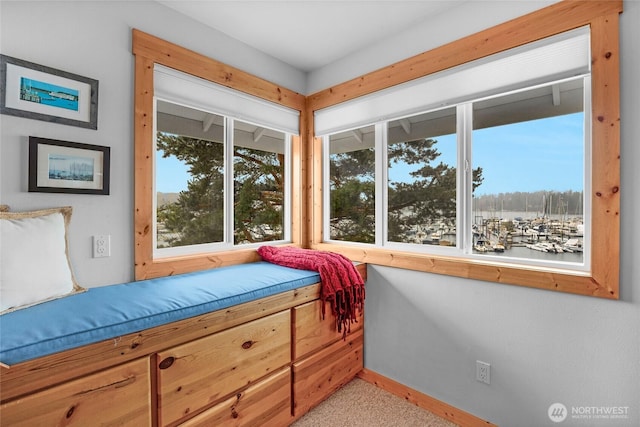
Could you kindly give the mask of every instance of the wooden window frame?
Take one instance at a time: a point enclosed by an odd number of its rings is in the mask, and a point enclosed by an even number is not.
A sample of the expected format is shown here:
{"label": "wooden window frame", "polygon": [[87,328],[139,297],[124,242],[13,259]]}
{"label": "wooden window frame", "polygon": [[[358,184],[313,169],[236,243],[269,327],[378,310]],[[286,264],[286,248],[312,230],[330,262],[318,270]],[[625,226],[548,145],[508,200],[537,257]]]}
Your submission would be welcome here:
{"label": "wooden window frame", "polygon": [[322,139],[307,134],[312,145],[308,161],[313,167],[311,179],[312,201],[307,207],[312,226],[309,246],[315,249],[339,252],[355,261],[480,280],[614,299],[619,299],[620,169],[620,104],[619,53],[619,15],[622,11],[622,1],[592,1],[566,0],[523,16],[308,96],[306,118],[309,123],[307,130],[313,129],[313,119],[315,111],[500,52],[589,24],[591,30],[592,82],[592,181],[591,272],[581,272],[435,255],[396,251],[368,246],[323,242],[322,199]]}
{"label": "wooden window frame", "polygon": [[[474,279],[614,299],[619,299],[620,169],[620,116],[619,15],[622,11],[622,0],[600,1],[566,0],[305,97],[297,93],[230,66],[137,30],[133,29],[133,53],[135,57],[134,132],[135,148],[135,210],[134,214],[135,276],[137,280],[260,260],[254,248],[159,259],[153,259],[153,115],[153,64],[158,63],[300,111],[300,136],[294,136],[292,146],[292,196],[291,233],[293,245],[342,253],[355,261]],[[592,79],[592,182],[591,269],[589,273],[472,260],[344,244],[327,243],[322,241],[322,139],[313,135],[314,111],[397,85],[418,78],[589,24],[591,31]]]}
{"label": "wooden window frame", "polygon": [[[134,134],[135,156],[135,209],[134,213],[135,279],[139,280],[261,260],[254,247],[169,257],[154,258],[153,253],[153,199],[155,195],[153,191],[153,163],[155,156],[153,149],[154,94],[153,79],[154,64],[160,64],[298,111],[302,114],[305,108],[305,96],[210,58],[134,29],[132,33],[132,50],[135,57]],[[304,237],[302,223],[302,193],[303,147],[300,136],[293,135],[292,139],[291,160],[292,181],[291,202],[291,244],[301,245]],[[304,120],[301,119],[300,133],[304,132]]]}

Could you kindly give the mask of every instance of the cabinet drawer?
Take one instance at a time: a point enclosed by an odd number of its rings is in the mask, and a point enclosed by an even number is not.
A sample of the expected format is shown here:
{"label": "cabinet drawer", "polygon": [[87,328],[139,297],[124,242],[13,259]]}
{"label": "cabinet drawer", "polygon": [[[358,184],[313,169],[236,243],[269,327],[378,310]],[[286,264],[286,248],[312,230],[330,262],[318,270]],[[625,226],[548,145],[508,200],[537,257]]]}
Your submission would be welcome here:
{"label": "cabinet drawer", "polygon": [[361,329],[348,336],[346,342],[341,340],[304,359],[293,364],[293,385],[294,413],[296,417],[305,413],[322,401],[337,389],[352,379],[359,372],[363,369],[363,331]]}
{"label": "cabinet drawer", "polygon": [[68,382],[6,403],[1,406],[0,426],[62,426],[123,425],[151,426],[151,398],[149,373],[150,367],[149,359],[145,358]]}
{"label": "cabinet drawer", "polygon": [[291,377],[290,368],[287,367],[231,397],[179,426],[184,427],[233,426],[281,426],[288,425],[291,421]]}
{"label": "cabinet drawer", "polygon": [[290,339],[290,309],[212,335],[159,353],[157,360],[159,423],[163,425],[170,424],[223,398],[234,391],[244,387],[291,362]]}
{"label": "cabinet drawer", "polygon": [[[295,361],[314,351],[342,338],[343,334],[337,331],[335,317],[331,313],[330,303],[325,302],[325,319],[322,318],[322,300],[317,300],[293,308],[293,340],[294,344],[293,355],[293,360]],[[357,317],[358,323],[351,323],[351,332],[361,329],[364,324],[364,316],[360,310]]]}

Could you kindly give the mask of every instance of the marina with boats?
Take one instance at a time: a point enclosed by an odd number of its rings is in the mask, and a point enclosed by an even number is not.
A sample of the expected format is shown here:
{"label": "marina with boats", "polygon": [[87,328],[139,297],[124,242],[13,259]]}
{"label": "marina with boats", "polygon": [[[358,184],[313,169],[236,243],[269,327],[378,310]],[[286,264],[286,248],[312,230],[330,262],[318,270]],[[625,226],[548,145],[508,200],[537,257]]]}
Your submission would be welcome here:
{"label": "marina with boats", "polygon": [[[552,218],[545,216],[533,216],[525,219],[520,212],[503,212],[504,217],[493,216],[486,218],[480,215],[475,217],[472,227],[473,237],[473,254],[501,255],[522,258],[546,259],[573,262],[581,262],[583,258],[584,232],[584,225],[582,215],[568,218]],[[455,223],[444,220],[440,220],[432,223],[417,227],[407,233],[407,240],[414,243],[444,246],[455,246],[457,237]]]}
{"label": "marina with boats", "polygon": [[[473,253],[521,258],[527,258],[574,262],[582,262],[584,246],[584,221],[582,213],[582,193],[574,193],[555,198],[554,213],[551,208],[554,199],[549,195],[543,195],[539,201],[538,210],[525,210],[505,211],[502,207],[507,203],[500,203],[501,209],[497,210],[497,199],[489,199],[489,203],[478,203],[474,205],[472,232]],[[413,228],[404,234],[406,240],[414,243],[446,246],[456,246],[456,235],[455,218],[437,220]],[[572,199],[573,215],[569,214],[569,199]],[[522,205],[529,206],[526,194]],[[483,211],[480,207],[487,207]]]}
{"label": "marina with boats", "polygon": [[[583,258],[584,235],[583,192],[569,192],[552,194],[547,192],[527,193],[518,193],[505,195],[508,202],[527,207],[524,211],[504,211],[505,197],[486,196],[476,200],[473,225],[473,253],[508,253],[509,256],[577,262],[582,262]],[[537,202],[536,210],[528,209],[533,199]],[[487,211],[479,209],[488,206]],[[495,209],[499,204],[500,210]]]}
{"label": "marina with boats", "polygon": [[582,216],[567,218],[551,218],[546,216],[524,219],[520,215],[506,219],[493,217],[485,220],[481,217],[476,218],[477,222],[473,227],[474,253],[501,252],[511,252],[510,255],[522,257],[549,258],[542,256],[535,256],[531,252],[554,255],[561,254],[576,254],[575,256],[565,257],[561,260],[581,261],[584,242],[584,225]]}

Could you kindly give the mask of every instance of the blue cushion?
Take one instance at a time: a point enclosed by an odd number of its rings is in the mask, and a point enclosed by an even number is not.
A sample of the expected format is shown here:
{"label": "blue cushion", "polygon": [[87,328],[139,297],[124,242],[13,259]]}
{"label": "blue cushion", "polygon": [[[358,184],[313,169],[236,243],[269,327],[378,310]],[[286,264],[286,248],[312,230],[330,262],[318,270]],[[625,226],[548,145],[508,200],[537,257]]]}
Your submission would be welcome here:
{"label": "blue cushion", "polygon": [[9,365],[88,344],[94,343],[236,305],[319,282],[320,278],[317,272],[288,268],[264,262],[257,262],[173,276],[89,289],[87,292],[48,302],[0,316],[0,361]]}

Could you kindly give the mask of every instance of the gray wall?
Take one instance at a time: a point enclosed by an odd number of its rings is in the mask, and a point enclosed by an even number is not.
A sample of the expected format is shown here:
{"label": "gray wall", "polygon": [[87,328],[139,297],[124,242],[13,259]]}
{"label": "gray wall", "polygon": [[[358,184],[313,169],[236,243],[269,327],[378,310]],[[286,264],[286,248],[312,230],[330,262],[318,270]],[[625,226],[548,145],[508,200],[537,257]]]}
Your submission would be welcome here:
{"label": "gray wall", "polygon": [[[622,21],[622,170],[621,301],[610,301],[382,267],[370,266],[367,299],[365,367],[502,426],[535,426],[554,425],[547,417],[548,406],[556,401],[571,406],[629,406],[628,420],[567,420],[562,425],[591,426],[640,426],[640,266],[637,245],[640,240],[640,195],[635,183],[640,182],[640,120],[636,120],[640,109],[640,57],[636,40],[640,40],[640,2],[626,2]],[[72,204],[74,211],[71,230],[71,257],[80,282],[87,287],[133,280],[133,144],[132,109],[133,69],[130,29],[135,27],[299,91],[308,94],[546,5],[541,2],[469,2],[434,20],[307,75],[153,2],[0,2],[0,52],[100,80],[99,129],[95,131],[0,115],[0,201],[20,210]],[[60,195],[27,192],[27,139],[29,135],[112,146],[112,194],[108,196]],[[91,259],[91,237],[94,233],[112,235],[112,257]],[[492,384],[488,386],[474,381],[476,358],[492,364]]]}
{"label": "gray wall", "polygon": [[[236,40],[185,17],[156,2],[143,1],[79,2],[75,1],[19,2],[2,0],[0,4],[0,52],[4,54],[99,80],[98,130],[91,130],[4,115],[0,115],[0,203],[9,204],[15,211],[69,205],[74,208],[70,236],[70,255],[79,284],[89,287],[133,281],[133,77],[134,58],[131,52],[131,29],[136,28],[201,53],[299,92],[304,92],[306,83],[305,74]],[[111,146],[111,194],[106,196],[35,193],[27,193],[28,165],[28,136],[33,136],[107,146]],[[92,235],[111,234],[111,258],[92,258]]]}

